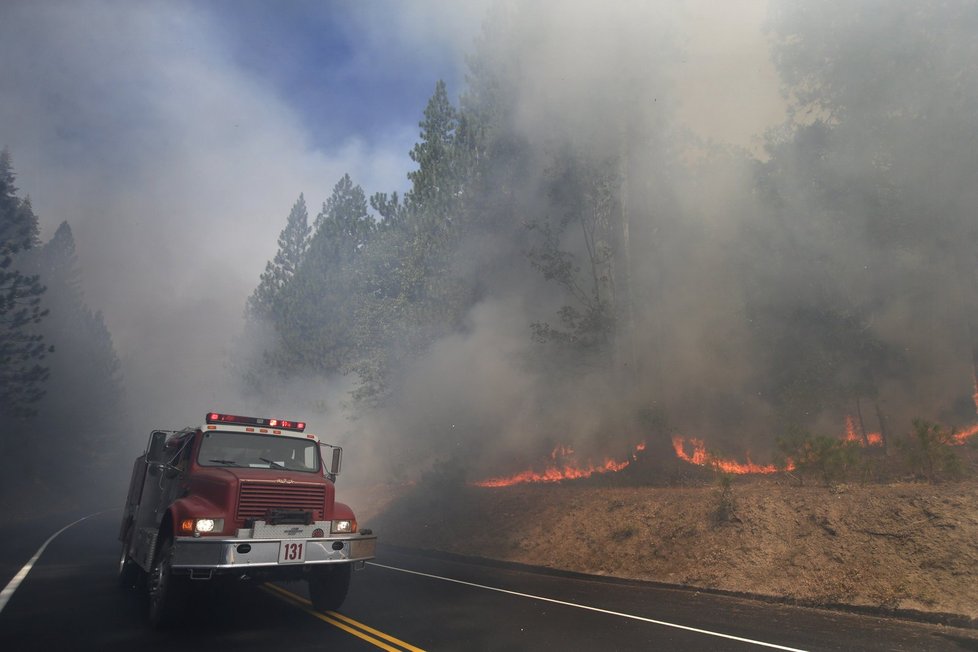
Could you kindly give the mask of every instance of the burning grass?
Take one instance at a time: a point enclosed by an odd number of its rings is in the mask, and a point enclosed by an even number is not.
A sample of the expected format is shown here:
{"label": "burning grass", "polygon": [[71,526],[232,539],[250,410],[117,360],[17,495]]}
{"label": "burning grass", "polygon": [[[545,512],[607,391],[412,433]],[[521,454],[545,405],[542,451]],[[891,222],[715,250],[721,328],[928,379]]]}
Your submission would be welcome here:
{"label": "burning grass", "polygon": [[[802,434],[778,440],[783,459],[780,464],[761,464],[753,462],[749,452],[744,455],[745,461],[723,456],[710,450],[703,439],[673,435],[670,442],[676,459],[689,464],[732,475],[770,475],[794,472],[817,475],[827,484],[857,475],[859,480],[891,480],[908,471],[924,475],[930,482],[955,474],[952,470],[957,455],[952,448],[967,444],[978,432],[978,424],[959,430],[948,430],[932,423],[933,442],[925,442],[933,451],[926,453],[929,457],[947,460],[946,468],[936,470],[930,462],[925,472],[915,460],[919,446],[919,420],[914,420],[914,430],[910,435],[897,440],[897,448],[905,453],[906,459],[888,463],[879,461],[881,456],[886,457],[885,444],[882,433],[862,431],[851,416],[846,416],[845,432],[838,438]],[[498,488],[524,484],[553,483],[585,479],[597,475],[619,473],[641,459],[646,449],[646,442],[635,445],[631,454],[623,459],[605,458],[597,463],[590,460],[579,461],[573,448],[560,445],[554,448],[545,464],[509,475],[492,477],[472,482],[473,487]]]}
{"label": "burning grass", "polygon": [[542,471],[530,469],[508,476],[496,477],[474,482],[474,486],[496,488],[531,483],[550,483],[587,478],[596,474],[613,473],[623,470],[636,460],[639,453],[645,450],[645,443],[638,443],[630,457],[619,461],[607,457],[600,463],[596,464],[588,460],[581,463],[575,459],[575,452],[571,447],[559,446],[555,447],[550,456],[550,461]]}

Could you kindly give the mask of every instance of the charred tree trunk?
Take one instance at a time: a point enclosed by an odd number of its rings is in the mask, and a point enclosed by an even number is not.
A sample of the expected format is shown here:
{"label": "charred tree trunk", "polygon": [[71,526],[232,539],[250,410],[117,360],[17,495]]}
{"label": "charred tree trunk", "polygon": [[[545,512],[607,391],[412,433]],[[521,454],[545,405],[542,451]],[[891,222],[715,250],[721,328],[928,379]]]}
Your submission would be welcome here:
{"label": "charred tree trunk", "polygon": [[976,413],[978,415],[978,326],[972,324],[971,329],[971,344],[973,381],[972,390],[972,398]]}
{"label": "charred tree trunk", "polygon": [[619,368],[624,371],[627,380],[633,381],[637,373],[636,364],[632,291],[630,244],[630,213],[628,203],[628,178],[629,172],[628,159],[627,134],[623,134],[619,159],[620,173],[619,199],[618,203],[621,245],[618,277],[620,289],[619,297],[620,307],[618,311],[622,322],[618,332]]}
{"label": "charred tree trunk", "polygon": [[889,435],[888,428],[886,424],[886,420],[883,413],[878,400],[875,400],[875,408],[880,428],[881,441],[884,455],[887,452]]}
{"label": "charred tree trunk", "polygon": [[864,448],[868,450],[870,445],[865,426],[861,408],[861,401],[858,396],[856,399],[856,409],[860,436],[861,436]]}

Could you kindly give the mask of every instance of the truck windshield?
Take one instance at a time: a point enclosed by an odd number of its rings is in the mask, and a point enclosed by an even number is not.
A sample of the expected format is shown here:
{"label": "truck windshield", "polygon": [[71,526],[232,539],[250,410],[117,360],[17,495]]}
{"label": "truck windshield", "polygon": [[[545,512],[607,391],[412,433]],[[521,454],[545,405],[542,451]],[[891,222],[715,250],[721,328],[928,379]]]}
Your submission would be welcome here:
{"label": "truck windshield", "polygon": [[317,472],[319,468],[319,461],[316,444],[312,441],[284,436],[269,436],[257,434],[215,431],[203,433],[197,462],[202,466],[239,467],[248,468],[279,469],[307,472]]}

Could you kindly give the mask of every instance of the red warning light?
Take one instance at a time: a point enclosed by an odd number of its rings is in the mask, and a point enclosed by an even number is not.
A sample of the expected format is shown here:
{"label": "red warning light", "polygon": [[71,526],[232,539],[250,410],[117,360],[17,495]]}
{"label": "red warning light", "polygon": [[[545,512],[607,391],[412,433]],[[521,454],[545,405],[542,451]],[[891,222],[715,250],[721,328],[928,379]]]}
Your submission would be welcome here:
{"label": "red warning light", "polygon": [[269,419],[232,415],[217,413],[208,413],[206,417],[206,423],[210,424],[223,423],[231,423],[247,425],[276,427],[289,430],[301,432],[305,429],[305,423],[278,419]]}

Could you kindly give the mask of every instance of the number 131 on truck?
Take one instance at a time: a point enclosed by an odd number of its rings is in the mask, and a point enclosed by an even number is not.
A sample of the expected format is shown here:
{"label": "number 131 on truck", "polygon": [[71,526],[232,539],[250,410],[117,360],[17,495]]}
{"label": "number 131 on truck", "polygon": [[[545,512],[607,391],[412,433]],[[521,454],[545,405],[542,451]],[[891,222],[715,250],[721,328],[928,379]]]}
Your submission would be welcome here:
{"label": "number 131 on truck", "polygon": [[118,578],[126,588],[144,583],[148,587],[150,623],[161,628],[177,620],[191,588],[201,582],[256,579],[262,581],[307,580],[313,607],[322,611],[338,609],[347,595],[353,568],[358,570],[375,555],[376,538],[369,529],[360,530],[351,507],[335,501],[335,480],[341,468],[342,448],[321,442],[317,436],[305,433],[305,422],[208,413],[203,426],[175,431],[152,431],[145,453],[135,460],[119,535],[121,546]]}

